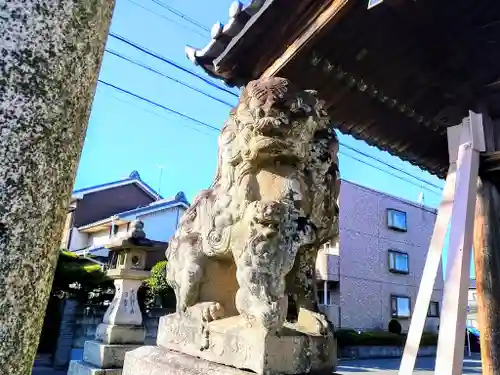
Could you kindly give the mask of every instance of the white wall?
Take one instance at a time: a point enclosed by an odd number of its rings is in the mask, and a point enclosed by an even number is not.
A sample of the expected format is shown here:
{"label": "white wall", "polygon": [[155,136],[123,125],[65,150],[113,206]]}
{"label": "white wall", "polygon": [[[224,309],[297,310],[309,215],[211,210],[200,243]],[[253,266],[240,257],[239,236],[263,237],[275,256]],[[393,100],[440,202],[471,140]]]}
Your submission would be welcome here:
{"label": "white wall", "polygon": [[170,241],[176,230],[178,222],[184,211],[184,209],[177,207],[175,207],[143,215],[139,215],[136,217],[144,222],[144,229],[148,239],[167,242]]}
{"label": "white wall", "polygon": [[73,251],[82,249],[86,247],[87,247],[88,239],[88,235],[89,234],[80,232],[75,228],[71,228],[71,237],[70,242],[68,246],[68,250]]}
{"label": "white wall", "polygon": [[103,230],[98,232],[94,232],[90,234],[89,235],[87,245],[88,247],[93,246],[95,247],[102,246],[106,245],[110,240],[109,229],[105,229]]}

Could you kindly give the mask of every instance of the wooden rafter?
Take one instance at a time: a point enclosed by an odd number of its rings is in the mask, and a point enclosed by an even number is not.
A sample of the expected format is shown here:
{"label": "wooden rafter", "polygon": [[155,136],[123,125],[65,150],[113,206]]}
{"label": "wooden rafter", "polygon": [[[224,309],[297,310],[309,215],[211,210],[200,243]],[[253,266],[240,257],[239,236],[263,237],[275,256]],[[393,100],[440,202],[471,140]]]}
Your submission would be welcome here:
{"label": "wooden rafter", "polygon": [[352,1],[346,0],[333,0],[329,6],[321,13],[317,17],[310,25],[285,51],[280,57],[276,59],[272,65],[266,69],[262,75],[262,77],[269,77],[274,76],[297,55],[297,54],[326,28],[332,26],[342,15]]}

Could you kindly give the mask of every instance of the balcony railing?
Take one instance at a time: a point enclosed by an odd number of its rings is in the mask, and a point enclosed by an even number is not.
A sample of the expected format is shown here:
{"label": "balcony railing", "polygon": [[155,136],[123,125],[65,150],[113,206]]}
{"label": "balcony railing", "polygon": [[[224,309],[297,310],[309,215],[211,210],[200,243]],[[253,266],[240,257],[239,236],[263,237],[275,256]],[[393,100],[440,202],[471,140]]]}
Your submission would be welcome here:
{"label": "balcony railing", "polygon": [[320,250],[317,257],[316,264],[316,275],[317,279],[329,281],[334,281],[338,282],[340,277],[340,260],[339,255],[336,255],[328,253],[323,250]]}

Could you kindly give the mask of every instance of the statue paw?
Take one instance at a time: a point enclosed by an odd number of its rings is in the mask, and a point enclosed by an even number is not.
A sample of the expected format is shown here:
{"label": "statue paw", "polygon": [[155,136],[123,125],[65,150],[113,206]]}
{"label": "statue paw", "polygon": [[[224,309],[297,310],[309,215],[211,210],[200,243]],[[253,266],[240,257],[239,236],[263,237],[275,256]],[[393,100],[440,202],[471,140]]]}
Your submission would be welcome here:
{"label": "statue paw", "polygon": [[224,310],[223,306],[219,303],[215,302],[210,302],[203,305],[202,310],[202,320],[206,322],[209,322],[223,318],[225,314],[224,315]]}
{"label": "statue paw", "polygon": [[297,324],[304,328],[308,331],[320,335],[326,335],[330,332],[334,332],[334,328],[332,324],[324,314],[319,312],[315,312],[307,310],[300,310],[299,316]]}
{"label": "statue paw", "polygon": [[321,313],[315,313],[315,318],[317,322],[317,330],[319,334],[323,335],[327,335],[330,330],[331,324],[325,315]]}

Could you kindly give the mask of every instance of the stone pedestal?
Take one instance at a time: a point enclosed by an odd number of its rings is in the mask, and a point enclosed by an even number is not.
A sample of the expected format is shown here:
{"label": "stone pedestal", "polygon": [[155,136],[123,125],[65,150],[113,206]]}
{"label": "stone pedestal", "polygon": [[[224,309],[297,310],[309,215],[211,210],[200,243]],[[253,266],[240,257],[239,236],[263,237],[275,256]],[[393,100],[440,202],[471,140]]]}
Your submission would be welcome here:
{"label": "stone pedestal", "polygon": [[260,328],[250,326],[241,316],[237,316],[204,323],[194,315],[176,313],[161,317],[159,326],[157,341],[158,347],[142,347],[126,354],[123,374],[136,374],[147,375],[183,373],[188,374],[205,374],[205,370],[212,374],[249,374],[236,368],[250,370],[260,375],[295,374],[331,374],[335,369],[337,360],[336,341],[332,334],[320,335],[308,331],[307,328],[286,323],[278,335],[268,333]]}
{"label": "stone pedestal", "polygon": [[[142,315],[137,300],[137,291],[142,282],[138,280],[131,280],[119,279],[114,281],[116,289],[115,296],[104,317],[103,322],[97,328],[94,341],[88,341],[84,343],[83,361],[72,361],[69,368],[68,375],[121,375],[125,353],[144,344],[146,333],[142,323]],[[127,274],[121,276],[127,277]]]}
{"label": "stone pedestal", "polygon": [[286,323],[279,335],[269,334],[260,328],[248,327],[246,322],[241,316],[237,316],[214,321],[202,326],[200,320],[177,314],[171,314],[160,318],[157,341],[158,346],[222,364],[239,368],[252,370],[258,374],[298,374],[316,370],[331,373],[335,365],[336,359],[336,343],[332,334],[326,336],[313,334],[302,327]]}
{"label": "stone pedestal", "polygon": [[83,361],[71,361],[69,368],[68,374],[75,375],[121,375],[124,361],[125,353],[138,347],[138,345],[128,345],[106,344],[96,341],[87,341],[84,345]]}
{"label": "stone pedestal", "polygon": [[[251,375],[251,372],[205,360],[192,356],[173,351],[156,346],[143,346],[126,354],[122,375]],[[328,370],[312,371],[305,373],[295,375],[331,375],[333,370]],[[277,375],[280,373],[273,373],[269,372],[265,375]]]}

